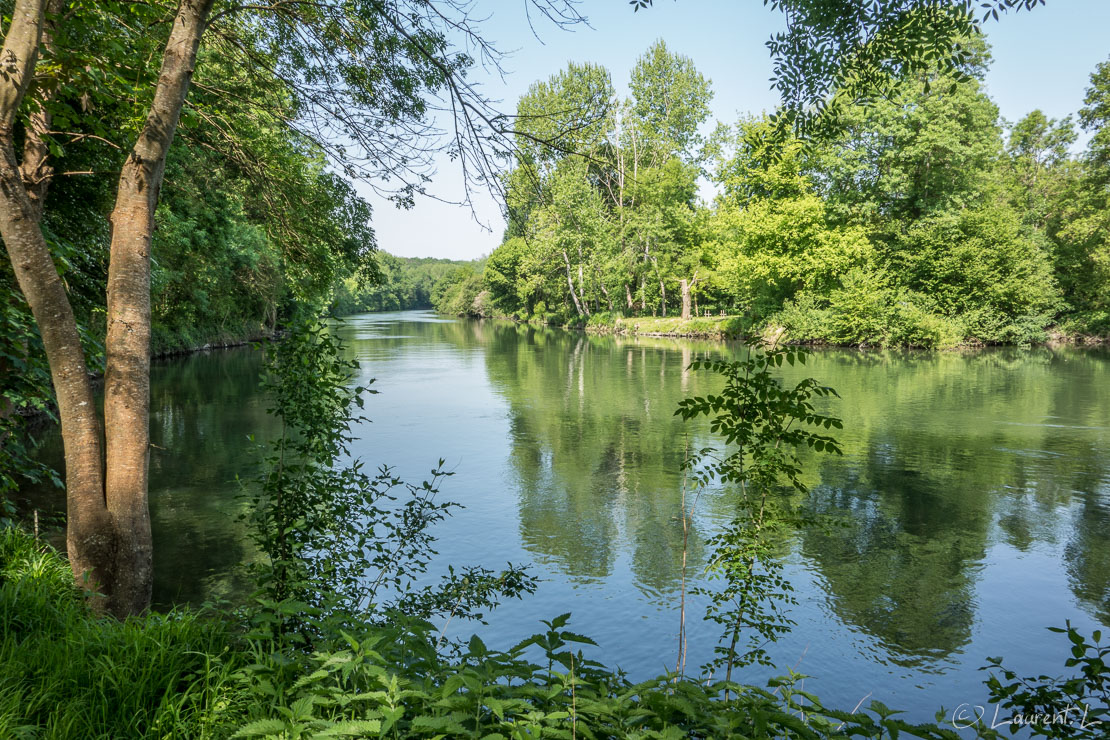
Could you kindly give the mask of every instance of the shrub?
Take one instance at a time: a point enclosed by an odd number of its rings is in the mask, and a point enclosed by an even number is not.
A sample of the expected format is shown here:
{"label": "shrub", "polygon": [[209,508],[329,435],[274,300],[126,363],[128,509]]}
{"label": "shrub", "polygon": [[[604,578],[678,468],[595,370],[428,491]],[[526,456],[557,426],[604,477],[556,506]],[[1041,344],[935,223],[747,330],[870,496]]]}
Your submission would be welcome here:
{"label": "shrub", "polygon": [[913,223],[894,240],[889,257],[890,266],[905,286],[929,296],[939,314],[960,318],[969,337],[987,343],[1024,343],[1044,339],[1043,329],[1061,307],[1060,294],[1053,275],[1044,239],[1024,230],[1017,213],[1001,204],[988,204],[981,207],[924,218]]}
{"label": "shrub", "polygon": [[827,341],[828,335],[829,312],[827,308],[827,300],[822,300],[808,292],[802,292],[793,300],[786,303],[781,310],[770,318],[767,325],[782,327],[786,333],[785,338],[791,343],[809,343]]}
{"label": "shrub", "polygon": [[823,338],[835,344],[848,345],[903,346],[927,348],[944,348],[956,346],[963,340],[965,333],[962,321],[943,316],[933,310],[928,298],[907,289],[894,286],[883,271],[856,268],[843,277],[841,287],[830,294],[827,308],[821,309],[817,300],[795,307],[785,318],[804,327],[823,328]]}

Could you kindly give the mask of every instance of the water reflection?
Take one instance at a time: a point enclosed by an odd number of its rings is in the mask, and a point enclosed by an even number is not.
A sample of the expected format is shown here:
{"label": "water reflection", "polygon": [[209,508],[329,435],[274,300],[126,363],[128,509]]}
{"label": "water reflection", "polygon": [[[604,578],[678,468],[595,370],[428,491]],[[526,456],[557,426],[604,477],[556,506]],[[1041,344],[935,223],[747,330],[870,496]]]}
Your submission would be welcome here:
{"label": "water reflection", "polygon": [[[155,363],[152,371],[151,417],[150,499],[154,548],[154,605],[164,608],[179,603],[199,604],[211,599],[240,598],[248,590],[238,566],[255,556],[237,516],[240,509],[237,479],[250,480],[258,463],[250,437],[263,441],[275,432],[275,423],[258,388],[262,362],[261,353],[246,347],[187,355]],[[64,512],[62,494],[49,488],[27,491],[36,508]],[[60,437],[53,429],[45,435],[41,455],[60,469],[63,459]],[[64,537],[54,537],[55,545],[64,546]]]}
{"label": "water reflection", "polygon": [[[804,508],[837,524],[795,533],[790,567],[799,587],[798,628],[779,650],[787,665],[805,651],[810,671],[849,678],[822,691],[827,698],[854,702],[867,691],[898,686],[931,685],[928,699],[886,698],[928,720],[935,706],[969,700],[958,692],[979,686],[983,656],[1021,649],[1037,670],[1054,671],[1056,655],[1041,650],[1044,628],[1070,618],[1081,626],[1110,620],[1110,356],[1105,350],[1041,349],[936,354],[828,351],[816,353],[805,368],[783,369],[789,382],[811,374],[841,392],[830,408],[845,420],[843,459],[806,459]],[[358,382],[375,375],[382,393],[367,404],[375,423],[361,429],[358,453],[371,465],[395,463],[405,475],[422,475],[441,454],[458,468],[445,493],[469,507],[440,533],[447,562],[498,565],[532,559],[547,580],[534,600],[502,610],[497,629],[530,633],[538,620],[573,608],[578,630],[603,639],[607,658],[642,676],[660,670],[659,647],[670,650],[682,554],[680,510],[682,447],[714,444],[704,424],[685,425],[673,413],[680,398],[717,390],[714,378],[685,370],[691,360],[709,353],[734,354],[736,346],[676,340],[601,337],[501,322],[440,320],[422,313],[358,316],[341,330],[364,367]],[[191,356],[158,364],[153,377],[151,506],[155,531],[156,599],[161,605],[243,593],[233,567],[254,556],[239,525],[236,476],[249,477],[255,461],[248,435],[266,438],[274,424],[257,389],[261,356],[246,348]],[[701,498],[691,540],[692,573],[705,563],[704,538],[730,514],[728,495],[714,490]],[[692,649],[711,652],[713,633],[692,625]],[[945,671],[943,683],[928,684],[927,671]],[[61,460],[56,438],[45,453]]]}
{"label": "water reflection", "polygon": [[[992,564],[992,543],[999,540],[1021,551],[1055,547],[1063,535],[1071,540],[1063,553],[1074,594],[1105,622],[1107,529],[1105,511],[1110,475],[1104,451],[1107,440],[1107,357],[1099,353],[1006,350],[965,355],[877,355],[821,353],[810,370],[839,389],[844,397],[846,458],[822,467],[821,481],[809,501],[813,511],[841,515],[844,526],[826,534],[812,530],[801,534],[802,552],[814,562],[830,588],[830,602],[838,616],[882,640],[894,660],[913,665],[920,659],[940,659],[967,646],[976,617],[979,573]],[[1046,625],[1059,623],[1066,604],[1045,603],[1037,609]],[[1091,513],[1085,521],[1070,514],[1075,508]]]}
{"label": "water reflection", "polygon": [[[709,378],[693,378],[685,369],[695,354],[711,348],[671,342],[629,342],[487,321],[482,327],[487,369],[492,386],[507,400],[511,421],[510,452],[519,500],[519,534],[528,549],[575,578],[600,578],[611,575],[620,550],[628,549],[637,586],[645,593],[665,600],[676,592],[682,554],[681,487],[684,423],[673,415],[678,401],[688,392],[703,392]],[[696,565],[701,556],[701,539],[695,530],[692,556]]]}
{"label": "water reflection", "polygon": [[[1099,352],[1006,349],[963,354],[819,352],[805,369],[784,373],[790,381],[811,374],[839,389],[843,399],[834,407],[845,419],[845,458],[812,464],[805,478],[812,488],[806,510],[835,524],[798,532],[797,549],[827,589],[826,599],[836,617],[874,637],[890,662],[908,666],[934,665],[962,652],[973,638],[981,571],[991,564],[993,544],[1000,541],[1022,551],[1068,543],[1061,553],[1073,593],[1094,617],[1108,617],[1107,494],[1110,476],[1105,450],[1108,422],[1107,355]],[[711,443],[703,428],[689,429],[672,415],[678,399],[710,390],[714,380],[684,370],[693,357],[709,352],[737,352],[737,348],[663,340],[603,338],[497,323],[460,324],[450,337],[460,344],[483,347],[491,384],[507,399],[511,416],[510,454],[519,498],[520,537],[526,548],[572,577],[590,579],[610,577],[622,550],[639,588],[665,602],[674,596],[681,559],[681,528],[678,521],[683,434],[692,430],[696,446]],[[703,560],[702,533],[728,514],[727,500],[707,498],[708,515],[696,522],[694,566]],[[1044,624],[1056,624],[1067,605],[1047,603],[1039,609]]]}

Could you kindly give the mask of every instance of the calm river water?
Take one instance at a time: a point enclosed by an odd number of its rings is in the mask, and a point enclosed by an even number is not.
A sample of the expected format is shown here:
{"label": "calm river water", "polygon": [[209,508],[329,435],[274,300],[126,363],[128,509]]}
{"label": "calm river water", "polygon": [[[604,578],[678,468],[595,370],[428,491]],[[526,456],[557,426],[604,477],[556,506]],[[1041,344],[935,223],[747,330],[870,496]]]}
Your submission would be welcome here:
{"label": "calm river water", "polygon": [[[843,458],[807,457],[805,508],[835,519],[835,526],[800,531],[793,537],[787,566],[799,603],[790,613],[798,625],[770,651],[780,667],[808,674],[804,687],[847,709],[867,695],[928,721],[939,707],[987,703],[981,667],[988,656],[1005,655],[1010,666],[1032,674],[1061,672],[1067,641],[1045,630],[1069,619],[1084,632],[1110,624],[1110,353],[1096,350],[1005,349],[968,353],[818,351],[804,368],[783,369],[787,381],[812,375],[841,393],[828,409],[844,418]],[[501,607],[479,631],[500,647],[540,629],[539,620],[572,611],[571,628],[600,642],[593,655],[642,679],[674,666],[682,547],[680,466],[687,434],[694,446],[714,444],[705,424],[685,424],[672,414],[680,398],[717,390],[715,379],[683,369],[697,355],[738,353],[736,346],[682,340],[598,337],[507,323],[448,320],[418,312],[353,316],[341,330],[365,378],[377,378],[355,452],[368,463],[393,465],[401,476],[420,481],[441,456],[455,472],[440,494],[466,506],[439,530],[441,565],[530,563],[542,582],[537,595]],[[200,354],[156,364],[153,381],[151,501],[156,552],[156,600],[162,604],[238,596],[243,586],[233,570],[252,555],[237,522],[236,478],[253,472],[251,434],[264,439],[275,428],[257,388],[261,356],[250,348]],[[691,553],[697,575],[705,560],[703,541],[729,514],[729,493],[711,490],[699,502]],[[717,631],[695,619],[689,628],[690,666],[710,658]],[[772,672],[753,668],[744,678],[761,681]],[[46,454],[57,457],[57,439],[47,441]],[[687,608],[695,618],[705,607],[696,601]]]}

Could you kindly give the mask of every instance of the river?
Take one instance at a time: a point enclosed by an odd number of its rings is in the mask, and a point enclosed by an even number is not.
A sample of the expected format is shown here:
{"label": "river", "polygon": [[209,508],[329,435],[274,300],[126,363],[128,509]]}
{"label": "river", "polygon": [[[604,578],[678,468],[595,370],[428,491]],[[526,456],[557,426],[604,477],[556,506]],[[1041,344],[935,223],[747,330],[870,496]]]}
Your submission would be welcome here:
{"label": "river", "polygon": [[[785,562],[799,602],[789,612],[797,626],[770,650],[781,672],[790,667],[809,676],[804,685],[832,705],[850,709],[866,696],[906,710],[908,719],[931,720],[936,709],[987,703],[981,666],[995,654],[1026,674],[1061,673],[1068,641],[1045,630],[1068,621],[1087,633],[1110,621],[1110,351],[1093,349],[1007,348],[964,353],[818,351],[804,367],[783,368],[787,382],[811,375],[840,392],[826,409],[844,418],[843,457],[807,455],[804,477],[811,491],[798,502],[827,523],[794,533]],[[716,379],[684,369],[697,356],[738,353],[738,346],[678,339],[601,337],[501,322],[444,319],[422,312],[356,315],[339,329],[361,366],[359,382],[377,378],[354,452],[371,465],[390,464],[403,476],[419,482],[442,456],[453,473],[440,495],[466,506],[439,529],[440,569],[447,564],[529,563],[542,582],[535,596],[502,606],[479,631],[501,648],[541,628],[539,620],[572,611],[571,628],[599,642],[592,655],[641,679],[675,665],[682,544],[680,469],[684,446],[715,444],[706,424],[686,424],[673,415],[678,400],[717,389]],[[258,388],[261,354],[246,347],[156,362],[152,379],[151,503],[156,557],[156,602],[161,605],[240,597],[245,586],[235,567],[253,556],[237,521],[236,477],[249,478],[255,468],[253,448],[275,431]],[[728,518],[729,492],[713,489],[699,500],[689,552],[697,579],[705,562],[704,538]],[[690,603],[690,666],[711,658],[716,628],[697,619],[704,602]],[[43,455],[60,460],[59,439],[48,434]],[[740,677],[759,682],[775,672],[757,667]],[[457,635],[477,628],[451,624]]]}

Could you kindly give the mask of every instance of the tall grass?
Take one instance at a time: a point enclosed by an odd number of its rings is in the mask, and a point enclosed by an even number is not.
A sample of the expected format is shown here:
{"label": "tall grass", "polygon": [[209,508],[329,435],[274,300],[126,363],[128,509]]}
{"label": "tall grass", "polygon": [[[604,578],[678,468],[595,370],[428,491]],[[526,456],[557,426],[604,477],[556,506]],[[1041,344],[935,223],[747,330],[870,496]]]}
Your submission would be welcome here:
{"label": "tall grass", "polygon": [[212,657],[226,652],[229,636],[222,622],[193,613],[150,614],[123,622],[90,614],[63,558],[22,531],[12,527],[0,529],[0,738],[120,738],[197,736],[204,719],[201,713],[215,688],[211,682]]}

